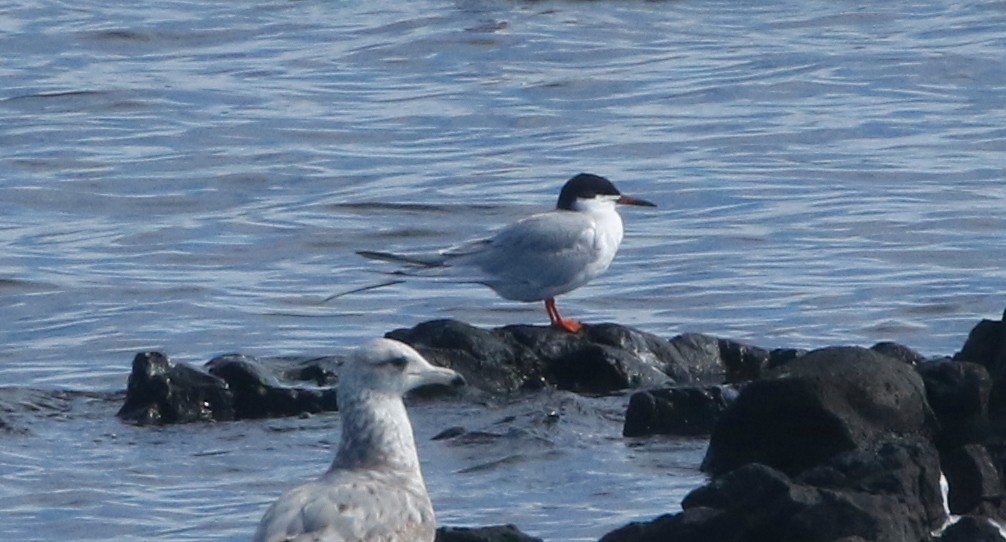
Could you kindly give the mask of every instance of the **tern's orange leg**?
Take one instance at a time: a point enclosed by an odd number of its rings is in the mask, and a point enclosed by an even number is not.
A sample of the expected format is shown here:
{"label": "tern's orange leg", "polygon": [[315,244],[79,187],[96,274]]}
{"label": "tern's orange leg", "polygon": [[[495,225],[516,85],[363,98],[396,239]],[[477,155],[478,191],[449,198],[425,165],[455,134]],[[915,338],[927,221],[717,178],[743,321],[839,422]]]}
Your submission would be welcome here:
{"label": "tern's orange leg", "polygon": [[556,307],[554,298],[547,298],[545,301],[545,307],[550,319],[551,326],[573,333],[576,333],[582,329],[582,324],[572,319],[564,319],[560,316]]}

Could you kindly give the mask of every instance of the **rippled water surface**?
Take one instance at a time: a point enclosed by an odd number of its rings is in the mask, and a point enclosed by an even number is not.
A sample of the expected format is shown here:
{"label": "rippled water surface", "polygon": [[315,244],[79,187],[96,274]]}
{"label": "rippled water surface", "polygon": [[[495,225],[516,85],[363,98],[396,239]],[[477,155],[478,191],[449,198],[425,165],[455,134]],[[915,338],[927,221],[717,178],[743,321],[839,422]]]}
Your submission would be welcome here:
{"label": "rippled water surface", "polygon": [[[0,385],[6,386],[0,413],[14,429],[0,436],[0,533],[10,540],[243,540],[268,502],[284,488],[323,470],[338,432],[338,416],[155,429],[124,426],[114,418],[134,351],[156,349],[193,364],[227,350],[262,355],[344,352],[362,339],[433,318],[455,317],[483,326],[546,321],[542,307],[505,301],[478,287],[414,281],[323,302],[327,296],[382,281],[381,268],[354,255],[361,249],[413,250],[448,246],[481,235],[524,214],[551,207],[562,181],[581,170],[607,175],[624,191],[654,201],[660,208],[625,210],[626,239],[615,263],[603,278],[559,300],[564,312],[588,321],[616,321],[666,336],[696,330],[776,348],[900,341],[928,355],[952,354],[975,322],[1002,314],[1006,223],[1006,3],[989,0],[971,2],[471,1],[94,2],[0,2]],[[416,404],[415,418],[429,484],[443,522],[454,526],[511,523],[548,540],[592,540],[627,521],[671,511],[696,483],[703,443],[665,439],[628,443],[619,437],[624,398],[584,398],[555,394],[490,405],[437,402]],[[428,439],[449,424],[486,429],[508,415],[516,420],[495,442],[462,444]]]}

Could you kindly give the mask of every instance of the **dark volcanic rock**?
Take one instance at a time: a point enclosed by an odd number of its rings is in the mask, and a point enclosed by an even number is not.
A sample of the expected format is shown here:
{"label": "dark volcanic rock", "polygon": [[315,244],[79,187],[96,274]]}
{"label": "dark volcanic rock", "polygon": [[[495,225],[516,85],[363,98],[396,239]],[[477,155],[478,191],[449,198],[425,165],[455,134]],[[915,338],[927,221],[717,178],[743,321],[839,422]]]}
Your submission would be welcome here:
{"label": "dark volcanic rock", "polygon": [[[542,377],[543,369],[541,360],[531,357],[516,345],[512,344],[495,332],[481,329],[456,320],[437,320],[422,323],[410,329],[400,329],[387,333],[387,337],[410,344],[434,364],[449,367],[462,373],[470,386],[487,391],[506,391],[524,388],[537,388],[543,386]],[[562,332],[555,331],[555,336],[561,337]]]}
{"label": "dark volcanic rock", "polygon": [[943,523],[939,456],[930,441],[937,422],[927,402],[925,386],[912,365],[864,348],[837,347],[817,350],[781,362],[765,373],[765,379],[746,384],[716,423],[702,469],[714,474],[713,481],[689,494],[682,503],[683,512],[646,523],[631,524],[604,537],[605,542],[707,541],[754,542],[829,542],[846,541],[899,542],[928,540],[932,531]]}
{"label": "dark volcanic rock", "polygon": [[[321,388],[309,388],[291,387],[282,383],[255,358],[238,354],[228,354],[211,359],[206,366],[210,373],[226,381],[232,393],[235,417],[240,419],[290,416],[306,413],[314,413],[337,410],[337,396],[335,387]],[[312,379],[315,372],[310,372]]]}
{"label": "dark volcanic rock", "polygon": [[694,507],[677,514],[667,514],[648,522],[633,522],[603,536],[599,542],[738,542],[742,540],[744,526],[730,521],[727,513],[722,510],[710,508]]}
{"label": "dark volcanic rock", "polygon": [[985,518],[970,516],[965,516],[947,528],[937,540],[937,542],[1004,542],[1006,539],[1001,535],[1000,531]]}
{"label": "dark volcanic rock", "polygon": [[490,392],[506,392],[550,386],[582,393],[604,393],[633,387],[662,385],[678,380],[691,381],[699,370],[694,367],[682,365],[668,342],[653,335],[613,324],[586,325],[580,333],[573,334],[548,327],[519,325],[486,330],[453,320],[437,320],[419,324],[413,328],[391,331],[387,336],[410,344],[433,362],[456,370],[464,376],[471,386]]}
{"label": "dark volcanic rock", "polygon": [[942,459],[943,471],[949,483],[948,504],[951,513],[962,515],[969,514],[989,516],[1001,521],[1006,515],[1002,483],[988,451],[983,445],[971,444],[943,454]]}
{"label": "dark volcanic rock", "polygon": [[[129,379],[126,398],[118,414],[120,418],[142,425],[178,423],[214,420],[218,421],[275,416],[283,416],[337,410],[336,392],[334,388],[306,388],[292,387],[280,382],[275,375],[276,371],[265,367],[255,358],[239,355],[220,356],[207,363],[208,372],[185,364],[173,364],[162,354],[154,351],[136,354]],[[297,374],[303,374],[310,378],[322,378],[324,363],[315,363],[309,366],[302,365],[291,370]]]}
{"label": "dark volcanic rock", "polygon": [[437,529],[435,542],[542,542],[542,539],[529,536],[512,525],[497,526],[474,528],[448,527],[441,527]]}
{"label": "dark volcanic rock", "polygon": [[152,424],[181,423],[203,420],[234,420],[233,398],[226,382],[219,378],[184,364],[174,365],[160,352],[142,352],[135,355],[127,389],[127,396],[117,415],[121,418],[141,425]]}
{"label": "dark volcanic rock", "polygon": [[665,434],[687,436],[708,435],[736,392],[732,386],[709,386],[705,387],[679,387],[648,390],[633,393],[628,404],[623,429],[623,436],[636,437],[657,434]]}
{"label": "dark volcanic rock", "polygon": [[916,444],[885,443],[873,452],[858,450],[836,456],[830,461],[795,478],[763,464],[747,464],[690,493],[682,503],[683,513],[659,517],[651,522],[630,524],[605,536],[601,542],[721,542],[827,542],[860,540],[878,542],[927,541],[930,532],[943,521],[938,487],[939,469],[935,452],[930,447]]}
{"label": "dark volcanic rock", "polygon": [[987,436],[989,430],[988,415],[988,407],[992,384],[990,377],[984,367],[976,363],[942,360],[920,364],[918,370],[925,384],[927,398],[940,424],[940,429],[936,439],[937,447],[943,450],[956,448],[970,443],[982,442]]}
{"label": "dark volcanic rock", "polygon": [[926,441],[935,428],[934,417],[927,403],[922,379],[910,366],[867,349],[852,347],[833,347],[814,351],[770,371],[765,379],[748,384],[722,415],[714,430],[702,469],[713,474],[723,473],[750,462],[763,463],[791,474],[821,463],[836,454],[860,447],[866,448],[897,435]]}
{"label": "dark volcanic rock", "polygon": [[911,365],[918,365],[926,360],[923,356],[909,347],[898,343],[886,341],[874,344],[870,349],[876,352]]}
{"label": "dark volcanic rock", "polygon": [[954,355],[954,360],[974,362],[985,367],[991,377],[993,384],[990,396],[989,414],[994,421],[1006,420],[1006,321],[982,320],[971,331],[961,351]]}

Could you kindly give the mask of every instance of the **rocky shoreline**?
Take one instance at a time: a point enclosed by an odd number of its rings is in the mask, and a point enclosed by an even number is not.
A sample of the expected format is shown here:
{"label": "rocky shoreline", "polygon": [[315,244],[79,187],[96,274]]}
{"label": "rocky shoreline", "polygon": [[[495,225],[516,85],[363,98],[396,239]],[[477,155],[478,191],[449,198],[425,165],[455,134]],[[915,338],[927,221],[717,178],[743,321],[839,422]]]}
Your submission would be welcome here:
{"label": "rocky shoreline", "polygon": [[[811,350],[767,349],[694,333],[667,339],[615,324],[588,325],[577,335],[537,326],[510,326],[486,331],[455,320],[436,320],[386,334],[414,346],[432,362],[463,373],[472,388],[465,394],[494,396],[552,388],[590,395],[631,392],[622,434],[629,438],[658,434],[708,437],[711,441],[701,469],[711,477],[709,483],[692,491],[681,504],[682,511],[615,528],[601,542],[693,541],[716,542],[990,541],[1006,540],[989,520],[1006,523],[1002,481],[1006,464],[1006,321],[985,320],[976,325],[960,351],[951,357],[929,359],[900,344],[882,342],[869,348],[843,346]],[[140,425],[286,416],[337,409],[334,391],[339,360],[333,357],[256,359],[240,355],[219,356],[201,367],[172,363],[161,353],[137,353],[119,417]],[[510,526],[468,529],[440,528],[439,542],[537,540]],[[455,393],[446,390],[421,390],[422,396]],[[941,484],[949,486],[945,501]]]}

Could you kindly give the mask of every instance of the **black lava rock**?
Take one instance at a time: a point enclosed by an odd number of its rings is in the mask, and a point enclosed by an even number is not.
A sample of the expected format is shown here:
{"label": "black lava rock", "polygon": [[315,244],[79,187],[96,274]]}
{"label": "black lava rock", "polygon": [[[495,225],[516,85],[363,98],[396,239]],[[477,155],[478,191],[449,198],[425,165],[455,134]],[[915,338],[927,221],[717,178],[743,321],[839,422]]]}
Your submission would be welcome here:
{"label": "black lava rock", "polygon": [[238,354],[229,354],[211,359],[206,366],[210,373],[224,380],[228,385],[232,393],[235,415],[238,419],[291,416],[306,413],[314,413],[337,410],[337,395],[335,387],[317,388],[293,387],[282,383],[255,358]]}
{"label": "black lava rock", "polygon": [[123,419],[140,425],[178,423],[212,420],[231,420],[235,418],[232,395],[227,383],[217,377],[184,364],[173,365],[164,354],[157,352],[142,352],[135,356],[128,382],[126,398],[117,415]]}
{"label": "black lava rock", "polygon": [[688,368],[677,365],[668,342],[650,334],[611,324],[586,325],[581,332],[574,334],[548,327],[518,325],[489,330],[480,329],[454,320],[438,320],[422,323],[412,328],[392,331],[386,336],[408,343],[434,363],[452,368],[462,374],[472,387],[493,393],[501,393],[549,386],[581,393],[604,393],[635,387],[667,384],[677,378],[688,380],[692,378]]}
{"label": "black lava rock", "polygon": [[833,347],[813,351],[769,372],[766,379],[750,383],[743,388],[737,398],[725,411],[716,425],[702,467],[707,472],[721,474],[751,462],[763,463],[792,475],[820,463],[836,454],[899,436],[926,441],[935,430],[935,418],[927,403],[922,379],[910,366],[867,349],[852,347]]}
{"label": "black lava rock", "polygon": [[948,504],[951,513],[961,515],[971,514],[988,516],[1001,521],[1006,517],[1006,502],[1004,502],[1003,487],[999,474],[987,449],[980,444],[970,444],[942,454],[942,463],[943,471],[949,483]]}
{"label": "black lava rock", "polygon": [[637,437],[658,434],[689,436],[708,435],[736,392],[733,386],[717,386],[693,387],[689,386],[657,389],[635,392],[630,398],[625,417],[622,436]]}
{"label": "black lava rock", "polygon": [[967,444],[982,442],[987,438],[989,430],[988,409],[992,383],[987,371],[983,366],[975,363],[943,360],[919,364],[918,370],[924,381],[927,399],[939,421],[940,428],[936,440],[939,450],[951,450]]}
{"label": "black lava rock", "polygon": [[1002,542],[1006,541],[997,527],[993,525],[985,518],[970,516],[964,516],[944,530],[940,537],[936,539],[939,542]]}
{"label": "black lava rock", "polygon": [[984,366],[988,372],[993,382],[990,399],[990,417],[996,421],[1006,421],[1006,321],[982,320],[971,331],[961,350],[955,354],[953,359],[957,361],[970,361]]}
{"label": "black lava rock", "polygon": [[766,465],[750,462],[689,493],[682,503],[683,512],[625,526],[602,537],[601,542],[831,542],[844,541],[898,542],[928,540],[930,532],[941,524],[943,518],[938,485],[939,468],[935,450],[919,444],[885,443],[873,451],[857,450],[839,455],[797,477],[791,477]]}

